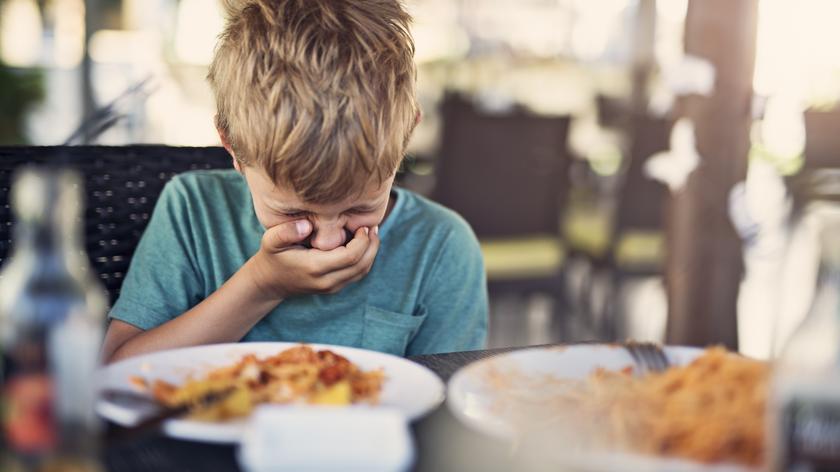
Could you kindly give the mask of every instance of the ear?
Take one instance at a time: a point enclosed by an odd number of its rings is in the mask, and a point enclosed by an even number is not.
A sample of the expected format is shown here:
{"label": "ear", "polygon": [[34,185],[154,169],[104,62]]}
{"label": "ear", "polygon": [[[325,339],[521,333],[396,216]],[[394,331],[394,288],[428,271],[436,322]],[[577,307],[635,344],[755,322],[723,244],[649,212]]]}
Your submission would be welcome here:
{"label": "ear", "polygon": [[218,124],[218,116],[214,121],[216,122],[216,128],[219,135],[220,139],[222,145],[230,155],[232,158],[233,166],[237,171],[241,172],[241,167],[236,157],[229,140],[225,132]]}
{"label": "ear", "polygon": [[415,115],[415,119],[407,133],[404,143],[402,144],[407,145],[410,138],[417,126],[422,120],[422,110],[418,107]]}

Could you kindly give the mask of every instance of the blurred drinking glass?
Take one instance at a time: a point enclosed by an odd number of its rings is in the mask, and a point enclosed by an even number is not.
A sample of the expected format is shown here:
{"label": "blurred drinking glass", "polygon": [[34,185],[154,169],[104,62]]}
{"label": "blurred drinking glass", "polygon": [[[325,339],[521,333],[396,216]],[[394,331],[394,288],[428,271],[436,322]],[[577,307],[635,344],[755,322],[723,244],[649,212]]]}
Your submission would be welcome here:
{"label": "blurred drinking glass", "polygon": [[107,303],[106,292],[95,279],[82,243],[82,181],[79,175],[69,170],[29,168],[16,175],[12,189],[11,202],[16,220],[13,251],[0,273],[0,347],[2,351],[2,456],[0,470],[102,471],[98,456],[99,424],[94,411],[95,377]]}
{"label": "blurred drinking glass", "polygon": [[809,313],[791,337],[776,364],[769,404],[769,457],[772,470],[802,472],[840,470],[840,207],[833,205],[819,207],[819,270],[816,289]]}

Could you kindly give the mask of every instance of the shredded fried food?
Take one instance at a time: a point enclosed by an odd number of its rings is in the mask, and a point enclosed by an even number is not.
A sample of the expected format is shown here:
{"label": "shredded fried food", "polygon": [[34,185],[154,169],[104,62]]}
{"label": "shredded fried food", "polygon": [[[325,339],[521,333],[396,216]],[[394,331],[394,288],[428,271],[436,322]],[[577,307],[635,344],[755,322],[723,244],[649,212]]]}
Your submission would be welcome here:
{"label": "shredded fried food", "polygon": [[[538,428],[542,434],[553,430],[553,440],[576,441],[575,447],[605,447],[657,455],[678,457],[706,463],[730,462],[754,466],[762,463],[764,453],[765,409],[769,376],[769,364],[729,353],[723,347],[710,348],[688,365],[672,367],[665,371],[644,376],[634,376],[632,368],[613,371],[598,369],[587,378],[579,381],[541,378],[538,382],[553,393],[537,403],[530,399],[527,404],[520,401],[504,406],[509,419],[528,429]],[[487,378],[498,385],[504,376],[495,371]]]}
{"label": "shredded fried food", "polygon": [[[180,387],[161,380],[155,380],[151,385],[151,393],[160,403],[172,407],[190,405],[191,418],[206,421],[218,421],[248,415],[258,403],[300,403],[342,405],[364,402],[373,404],[377,403],[385,377],[381,369],[364,371],[344,357],[329,350],[317,351],[306,345],[300,345],[261,360],[253,355],[247,355],[235,364],[215,369],[200,378],[188,378]],[[202,400],[217,394],[222,399],[205,404]]]}

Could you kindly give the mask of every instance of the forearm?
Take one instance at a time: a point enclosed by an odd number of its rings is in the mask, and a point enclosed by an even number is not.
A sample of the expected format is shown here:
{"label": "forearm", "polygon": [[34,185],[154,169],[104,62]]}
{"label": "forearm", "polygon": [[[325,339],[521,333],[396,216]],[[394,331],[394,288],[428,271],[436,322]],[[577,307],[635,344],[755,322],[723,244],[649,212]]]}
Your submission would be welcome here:
{"label": "forearm", "polygon": [[174,348],[228,342],[238,342],[269,312],[282,300],[266,297],[249,276],[250,260],[217,290],[203,301],[188,311],[161,325],[150,330],[141,332],[124,342],[109,355],[107,361],[111,362],[140,354]]}

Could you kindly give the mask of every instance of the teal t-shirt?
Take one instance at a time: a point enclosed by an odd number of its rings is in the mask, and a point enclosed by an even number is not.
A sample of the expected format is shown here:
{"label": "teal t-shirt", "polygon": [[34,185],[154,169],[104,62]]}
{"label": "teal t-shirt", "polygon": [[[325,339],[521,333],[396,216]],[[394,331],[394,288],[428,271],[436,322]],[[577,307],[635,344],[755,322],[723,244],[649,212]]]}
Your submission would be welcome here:
{"label": "teal t-shirt", "polygon": [[[242,341],[282,341],[334,344],[359,347],[401,355],[414,355],[475,349],[484,347],[487,330],[488,305],[483,260],[476,237],[466,222],[455,213],[412,192],[394,187],[395,204],[380,228],[381,245],[371,270],[365,278],[331,295],[301,295],[285,299],[248,332]],[[109,316],[146,330],[156,327],[187,311],[214,292],[258,250],[264,229],[256,218],[250,193],[243,177],[233,169],[189,172],[176,176],[164,188],[148,226],[135,252],[120,295]]]}

